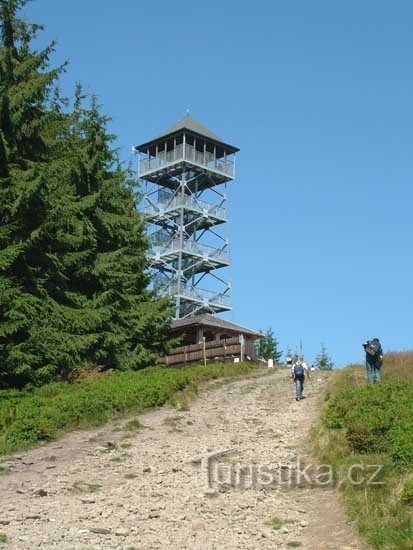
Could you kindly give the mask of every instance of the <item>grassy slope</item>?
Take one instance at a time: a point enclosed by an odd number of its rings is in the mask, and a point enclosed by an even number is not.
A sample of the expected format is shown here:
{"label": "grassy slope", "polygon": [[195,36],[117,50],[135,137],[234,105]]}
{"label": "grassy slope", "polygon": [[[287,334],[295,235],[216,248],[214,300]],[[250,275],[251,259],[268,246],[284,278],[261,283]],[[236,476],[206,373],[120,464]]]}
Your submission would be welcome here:
{"label": "grassy slope", "polygon": [[[383,367],[383,382],[367,388],[364,367],[350,366],[334,374],[331,379],[319,425],[313,434],[312,445],[320,461],[325,464],[331,464],[337,474],[346,506],[350,516],[354,519],[362,536],[373,548],[386,549],[413,549],[413,352],[387,354]],[[384,465],[378,479],[381,485],[371,485],[366,482],[375,469],[370,465]],[[352,472],[352,479],[360,481],[359,485],[350,482],[348,476],[349,468],[355,464],[361,465]]]}
{"label": "grassy slope", "polygon": [[223,377],[233,378],[247,375],[257,370],[251,363],[215,364],[206,366],[192,365],[177,369],[162,367],[153,367],[137,371],[106,373],[91,380],[78,381],[74,383],[52,383],[29,392],[20,391],[0,391],[0,456],[17,450],[32,447],[40,442],[54,439],[64,432],[74,428],[84,428],[88,426],[100,424],[112,418],[129,413],[139,413],[149,408],[159,406],[166,403],[181,404],[189,397],[195,395],[200,382]]}

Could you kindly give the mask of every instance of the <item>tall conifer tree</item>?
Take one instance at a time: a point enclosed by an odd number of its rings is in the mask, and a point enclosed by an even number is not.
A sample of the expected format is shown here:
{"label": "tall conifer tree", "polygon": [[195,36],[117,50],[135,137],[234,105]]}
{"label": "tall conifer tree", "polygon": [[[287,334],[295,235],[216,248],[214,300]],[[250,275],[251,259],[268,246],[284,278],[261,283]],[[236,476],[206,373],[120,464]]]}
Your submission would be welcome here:
{"label": "tall conifer tree", "polygon": [[80,86],[77,87],[73,118],[74,138],[76,143],[74,181],[88,224],[93,228],[95,243],[90,257],[73,276],[77,291],[82,291],[98,311],[103,307],[102,326],[99,342],[93,360],[108,367],[123,368],[139,368],[153,363],[166,338],[166,318],[169,312],[169,303],[164,299],[157,299],[148,289],[148,240],[141,215],[136,211],[137,196],[131,174],[122,169],[112,144],[114,137],[107,130],[109,118],[101,114],[95,97],[89,99],[89,106],[85,107]]}
{"label": "tall conifer tree", "polygon": [[[48,287],[53,286],[61,276],[53,248],[61,249],[62,234],[57,233],[57,225],[61,225],[61,209],[55,200],[60,197],[55,192],[53,173],[56,169],[52,152],[56,147],[53,131],[56,115],[46,108],[50,90],[62,68],[48,70],[49,57],[53,50],[54,44],[39,52],[32,51],[30,44],[39,29],[37,25],[31,25],[17,17],[17,10],[27,3],[23,0],[0,0],[1,37],[0,60],[0,220],[0,357],[1,367],[0,374],[2,383],[13,383],[19,385],[36,378],[48,378],[59,366],[55,360],[51,363],[42,351],[39,339],[47,324],[51,333],[59,327],[53,325],[56,315],[56,304],[49,298]],[[64,123],[64,117],[60,117],[60,124]]]}
{"label": "tall conifer tree", "polygon": [[148,294],[145,257],[147,246],[131,190],[124,184],[125,176],[109,146],[111,139],[105,129],[105,118],[100,115],[95,105],[89,110],[82,109],[79,97],[73,115],[59,109],[59,101],[51,97],[52,88],[64,67],[49,69],[49,58],[54,49],[54,44],[39,52],[33,50],[31,43],[40,27],[17,18],[19,9],[26,4],[27,0],[0,0],[1,41],[0,46],[0,386],[35,383],[68,376],[78,368],[91,363],[104,367],[138,367],[147,365],[161,346],[167,314],[166,303]]}

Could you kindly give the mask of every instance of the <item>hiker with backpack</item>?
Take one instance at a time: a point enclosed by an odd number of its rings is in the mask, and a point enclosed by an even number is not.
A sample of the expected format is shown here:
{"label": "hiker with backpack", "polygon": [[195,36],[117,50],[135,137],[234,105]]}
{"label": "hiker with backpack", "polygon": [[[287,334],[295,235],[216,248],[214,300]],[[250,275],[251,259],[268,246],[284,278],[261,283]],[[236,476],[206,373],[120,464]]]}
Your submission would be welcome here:
{"label": "hiker with backpack", "polygon": [[303,397],[303,391],[305,376],[309,377],[309,369],[307,365],[303,361],[303,357],[298,357],[296,363],[292,367],[291,371],[292,377],[295,383],[296,391],[296,401],[300,401]]}
{"label": "hiker with backpack", "polygon": [[381,368],[383,360],[383,352],[381,344],[378,338],[373,338],[372,340],[368,340],[363,343],[363,347],[366,353],[366,367],[367,381],[369,384],[381,381]]}

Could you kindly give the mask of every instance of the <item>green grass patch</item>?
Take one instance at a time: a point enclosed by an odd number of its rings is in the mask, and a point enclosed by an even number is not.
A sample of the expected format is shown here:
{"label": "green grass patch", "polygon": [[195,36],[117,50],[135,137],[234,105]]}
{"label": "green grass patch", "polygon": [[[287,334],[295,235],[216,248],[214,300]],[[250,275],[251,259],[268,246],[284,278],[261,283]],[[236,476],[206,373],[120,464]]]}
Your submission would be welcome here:
{"label": "green grass patch", "polygon": [[334,373],[330,380],[323,410],[319,424],[312,434],[312,447],[320,463],[332,465],[338,479],[348,513],[355,522],[361,535],[372,548],[383,549],[413,549],[413,433],[412,425],[413,411],[413,353],[398,353],[387,355],[383,367],[383,382],[367,387],[364,367],[353,365]]}
{"label": "green grass patch", "polygon": [[123,428],[123,430],[134,431],[136,431],[142,428],[140,421],[137,419],[136,419],[129,421]]}
{"label": "green grass patch", "polygon": [[68,430],[100,425],[111,419],[133,413],[138,414],[148,409],[170,403],[174,404],[181,410],[188,406],[189,400],[196,396],[199,384],[205,381],[225,377],[229,379],[246,376],[258,370],[250,363],[239,364],[214,364],[206,366],[190,365],[177,369],[165,367],[152,367],[137,371],[107,372],[92,380],[86,380],[69,383],[52,383],[39,388],[22,391],[8,390],[0,391],[0,455],[10,454],[14,451],[29,448],[41,442],[53,440]]}
{"label": "green grass patch", "polygon": [[271,519],[266,521],[265,524],[270,526],[275,530],[277,530],[281,528],[283,524],[283,522],[278,516],[271,518]]}
{"label": "green grass patch", "polygon": [[4,533],[0,533],[0,544],[7,544],[8,542],[8,538],[6,534]]}
{"label": "green grass patch", "polygon": [[297,521],[293,519],[284,519],[280,518],[277,516],[274,517],[266,521],[265,524],[271,526],[274,530],[278,530],[282,527],[286,525],[290,525],[296,523],[297,523]]}

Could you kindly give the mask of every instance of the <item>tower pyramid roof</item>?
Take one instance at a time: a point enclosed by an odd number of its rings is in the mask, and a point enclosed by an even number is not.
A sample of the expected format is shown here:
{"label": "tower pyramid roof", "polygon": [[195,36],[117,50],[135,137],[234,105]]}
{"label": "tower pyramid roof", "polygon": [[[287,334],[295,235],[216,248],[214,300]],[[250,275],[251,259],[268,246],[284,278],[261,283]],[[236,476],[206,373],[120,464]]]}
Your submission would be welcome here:
{"label": "tower pyramid roof", "polygon": [[191,131],[209,138],[214,141],[222,142],[222,140],[214,134],[207,128],[197,120],[188,114],[155,138],[156,140],[166,136],[184,129]]}
{"label": "tower pyramid roof", "polygon": [[145,152],[146,148],[167,137],[185,130],[189,132],[205,138],[224,148],[227,152],[237,152],[239,149],[223,141],[197,120],[188,114],[187,114],[177,122],[155,137],[148,141],[136,147],[136,149]]}

